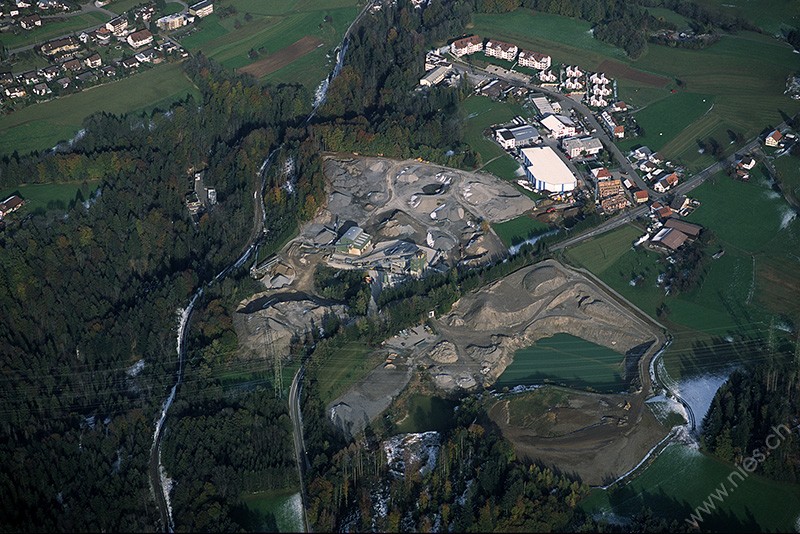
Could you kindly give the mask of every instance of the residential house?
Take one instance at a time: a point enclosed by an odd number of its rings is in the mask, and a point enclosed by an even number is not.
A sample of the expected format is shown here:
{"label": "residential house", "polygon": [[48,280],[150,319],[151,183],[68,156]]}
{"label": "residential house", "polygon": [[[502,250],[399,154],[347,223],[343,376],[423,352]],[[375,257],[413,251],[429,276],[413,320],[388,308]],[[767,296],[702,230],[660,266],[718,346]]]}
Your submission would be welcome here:
{"label": "residential house", "polygon": [[52,92],[48,86],[44,83],[39,83],[33,87],[33,93],[38,96],[43,96]]}
{"label": "residential house", "polygon": [[112,77],[116,75],[116,69],[114,66],[108,65],[101,68],[100,72],[107,77]]}
{"label": "residential house", "polygon": [[209,15],[213,13],[214,8],[213,1],[209,0],[204,0],[193,5],[189,7],[189,14],[197,17],[202,18]]}
{"label": "residential house", "polygon": [[652,213],[656,214],[660,220],[664,220],[674,216],[674,211],[668,206],[666,206],[661,203],[657,201],[651,204],[650,208]]}
{"label": "residential house", "polygon": [[591,169],[591,173],[595,180],[599,182],[601,181],[608,180],[612,178],[612,174],[608,169],[604,167],[599,168]]}
{"label": "residential house", "polygon": [[89,57],[84,60],[85,63],[88,68],[96,68],[102,66],[102,60],[99,54],[95,53],[95,54]]}
{"label": "residential house", "polygon": [[77,59],[73,59],[66,62],[62,64],[62,70],[72,72],[77,72],[81,70],[82,66],[81,62]]}
{"label": "residential house", "polygon": [[113,33],[115,35],[120,36],[127,30],[128,26],[128,21],[126,17],[122,16],[115,18],[105,24],[106,29]]}
{"label": "residential house", "polygon": [[78,39],[81,43],[86,44],[90,41],[90,37],[89,33],[83,32],[81,32],[78,37]]}
{"label": "residential house", "polygon": [[626,103],[622,101],[619,101],[612,104],[611,112],[625,112],[629,109]]}
{"label": "residential house", "polygon": [[22,9],[28,8],[32,6],[32,4],[26,0],[16,0],[15,3],[17,7],[17,8]]}
{"label": "residential house", "polygon": [[139,48],[151,44],[153,41],[153,34],[148,30],[144,29],[139,31],[132,33],[127,37],[127,41],[129,45],[133,48]]}
{"label": "residential house", "polygon": [[518,61],[520,66],[532,68],[541,71],[549,69],[551,65],[551,56],[523,49],[519,52]]}
{"label": "residential house", "polygon": [[756,163],[753,157],[748,156],[744,156],[746,157],[742,157],[736,165],[746,170],[751,170],[755,167]]}
{"label": "residential house", "polygon": [[602,108],[607,106],[608,102],[604,98],[599,96],[591,95],[588,100],[587,104],[592,107]]}
{"label": "residential house", "polygon": [[76,76],[77,80],[82,83],[92,83],[98,80],[97,75],[92,71],[86,71]]}
{"label": "residential house", "polygon": [[641,190],[639,190],[634,192],[634,198],[637,204],[646,203],[649,199],[649,195],[647,191]]}
{"label": "residential house", "polygon": [[135,57],[140,63],[147,63],[156,62],[155,60],[159,57],[157,53],[152,47],[148,49],[143,51],[136,54]]}
{"label": "residential house", "polygon": [[126,59],[122,60],[121,65],[126,69],[133,69],[139,67],[140,65],[139,61],[134,57],[131,57]]}
{"label": "residential house", "polygon": [[602,142],[599,139],[591,137],[587,137],[583,138],[570,138],[562,141],[562,148],[570,159],[583,156],[592,156],[598,154],[603,148]]}
{"label": "residential house", "polygon": [[18,86],[16,87],[12,87],[6,88],[4,92],[6,96],[13,99],[18,98],[22,98],[28,95],[24,88]]}
{"label": "residential house", "polygon": [[19,21],[21,28],[27,30],[31,30],[37,27],[42,27],[42,19],[38,14],[34,14],[29,16],[23,17]]}
{"label": "residential house", "polygon": [[435,52],[429,51],[425,57],[425,62],[424,67],[426,72],[430,71],[436,68],[436,67],[445,66],[449,64],[446,59]]}
{"label": "residential house", "polygon": [[0,72],[0,86],[4,87],[8,85],[12,85],[15,81],[14,77],[12,72]]}
{"label": "residential house", "polygon": [[494,41],[490,40],[486,43],[484,51],[487,56],[494,57],[510,61],[514,61],[518,52],[518,48],[516,45],[500,41]]}
{"label": "residential house", "polygon": [[20,77],[20,81],[28,85],[32,85],[40,82],[40,76],[38,72],[34,70],[23,73]]}
{"label": "residential house", "polygon": [[606,179],[608,180],[598,181],[597,188],[598,198],[602,199],[605,198],[610,197],[624,193],[621,181],[617,179]]}
{"label": "residential house", "polygon": [[19,9],[15,7],[11,7],[9,11],[9,17],[16,17],[20,15],[20,11]]}
{"label": "residential house", "polygon": [[648,159],[651,155],[654,152],[646,146],[642,146],[634,150],[633,153],[634,158],[638,160]]}
{"label": "residential house", "polygon": [[589,78],[589,82],[594,85],[604,85],[608,84],[612,81],[607,78],[604,73],[593,73]]}
{"label": "residential house", "polygon": [[450,44],[450,52],[456,57],[460,57],[478,52],[484,50],[482,38],[476,35],[460,39],[459,39]]}
{"label": "residential house", "polygon": [[60,72],[60,65],[51,65],[39,71],[45,80],[46,81],[53,81],[57,77]]}
{"label": "residential house", "polygon": [[557,139],[574,136],[577,132],[577,128],[574,122],[568,117],[561,115],[548,115],[540,121],[543,126],[549,130],[552,137]]}
{"label": "residential house", "polygon": [[673,172],[667,176],[659,180],[653,187],[655,191],[662,193],[666,192],[669,189],[674,186],[679,182],[679,178],[677,174]]}
{"label": "residential house", "polygon": [[547,83],[555,83],[558,79],[557,75],[549,70],[539,72],[538,76],[540,81]]}
{"label": "residential house", "polygon": [[59,79],[55,82],[63,89],[65,89],[70,86],[71,82],[71,79],[67,77],[63,77]]}
{"label": "residential house", "polygon": [[648,159],[655,164],[658,165],[664,162],[664,156],[659,152],[655,152],[650,155]]}
{"label": "residential house", "polygon": [[24,204],[24,200],[16,195],[12,195],[0,203],[0,219],[21,208]]}
{"label": "residential house", "polygon": [[602,122],[605,127],[613,137],[618,138],[624,138],[625,133],[624,126],[617,123],[617,121],[606,111],[601,112],[601,118]]}
{"label": "residential house", "polygon": [[628,200],[623,193],[618,193],[602,199],[600,204],[603,211],[607,213],[611,213],[626,208],[629,204]]}
{"label": "residential house", "polygon": [[97,29],[95,33],[96,38],[99,45],[108,45],[111,41],[112,32],[106,27],[102,27]]}
{"label": "residential house", "polygon": [[48,42],[41,46],[41,53],[47,56],[51,56],[66,52],[71,52],[80,49],[82,44],[73,37],[68,37],[66,38],[60,39]]}
{"label": "residential house", "polygon": [[566,66],[565,70],[567,78],[578,78],[583,76],[584,72],[580,70],[580,68],[576,66]]}
{"label": "residential house", "polygon": [[780,142],[783,137],[782,133],[778,130],[774,130],[768,134],[765,140],[765,145],[770,147],[774,147],[778,146]]}

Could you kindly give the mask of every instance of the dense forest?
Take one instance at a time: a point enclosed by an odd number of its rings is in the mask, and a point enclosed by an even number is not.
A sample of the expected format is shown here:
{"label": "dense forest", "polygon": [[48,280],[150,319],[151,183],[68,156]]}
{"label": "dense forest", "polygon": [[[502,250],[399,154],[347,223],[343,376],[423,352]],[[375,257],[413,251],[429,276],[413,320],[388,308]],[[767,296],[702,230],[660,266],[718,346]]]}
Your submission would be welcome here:
{"label": "dense forest", "polygon": [[728,380],[717,392],[703,424],[702,444],[704,448],[724,461],[739,464],[746,458],[754,458],[758,463],[758,473],[773,479],[800,482],[800,415],[800,339],[795,344],[792,355],[788,346],[781,347],[773,332],[767,346],[761,349],[770,356],[761,360],[765,362],[734,371]]}

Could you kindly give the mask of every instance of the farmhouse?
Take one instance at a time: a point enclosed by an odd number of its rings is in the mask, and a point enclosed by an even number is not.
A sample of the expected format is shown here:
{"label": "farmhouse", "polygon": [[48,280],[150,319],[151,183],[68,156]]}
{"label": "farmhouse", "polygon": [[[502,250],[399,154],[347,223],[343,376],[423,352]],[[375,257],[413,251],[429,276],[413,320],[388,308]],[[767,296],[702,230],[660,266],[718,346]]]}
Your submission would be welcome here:
{"label": "farmhouse", "polygon": [[420,79],[419,83],[421,86],[425,86],[430,87],[438,84],[445,79],[447,75],[451,70],[452,66],[448,64],[447,66],[439,66],[428,72]]}
{"label": "farmhouse", "polygon": [[482,38],[476,35],[454,41],[450,46],[450,51],[454,56],[459,57],[484,50]]}
{"label": "farmhouse", "polygon": [[494,41],[490,40],[486,43],[484,51],[487,56],[495,57],[506,60],[513,61],[516,57],[518,52],[518,48],[516,45],[500,41]]}
{"label": "farmhouse", "polygon": [[555,151],[548,146],[523,148],[521,152],[526,169],[526,175],[536,189],[554,192],[564,192],[573,190],[577,185],[577,179]]}
{"label": "farmhouse", "polygon": [[756,163],[753,158],[749,156],[744,156],[746,157],[741,158],[737,164],[737,166],[746,170],[752,170]]}
{"label": "farmhouse", "polygon": [[551,57],[547,55],[522,49],[519,53],[518,60],[520,66],[527,67],[542,71],[550,68],[551,64]]}
{"label": "farmhouse", "polygon": [[0,219],[17,210],[21,208],[24,202],[20,197],[16,195],[12,195],[0,203]]}
{"label": "farmhouse", "polygon": [[213,1],[209,0],[204,0],[193,5],[189,7],[189,14],[197,17],[202,18],[209,15],[213,13],[214,8]]}
{"label": "farmhouse", "polygon": [[159,18],[156,22],[156,26],[163,31],[176,29],[185,26],[188,22],[188,21],[184,13],[178,13],[176,14],[169,15]]}
{"label": "farmhouse", "polygon": [[362,228],[356,226],[352,227],[338,240],[334,246],[337,252],[347,254],[359,256],[371,250],[372,246],[372,239],[370,235],[364,232]]}
{"label": "farmhouse", "polygon": [[539,132],[533,127],[529,125],[523,125],[512,128],[501,128],[496,131],[496,138],[499,144],[506,150],[528,145],[540,138]]}
{"label": "farmhouse", "polygon": [[127,41],[130,46],[134,48],[139,48],[147,45],[153,42],[153,36],[151,32],[145,29],[130,34],[127,38]]}
{"label": "farmhouse", "polygon": [[20,24],[21,28],[26,30],[30,30],[36,27],[42,27],[42,18],[37,14],[27,16],[20,19]]}
{"label": "farmhouse", "polygon": [[682,246],[688,238],[688,236],[679,230],[672,228],[663,228],[650,240],[655,244],[662,245],[672,250],[676,250]]}
{"label": "farmhouse", "polygon": [[671,228],[677,230],[690,237],[698,237],[703,228],[701,226],[683,221],[675,218],[669,218],[664,224],[664,228]]}
{"label": "farmhouse", "polygon": [[548,115],[541,120],[541,124],[550,131],[552,137],[556,139],[573,136],[577,134],[577,129],[575,123],[568,117],[561,115]]}
{"label": "farmhouse", "polygon": [[765,144],[770,147],[774,147],[778,146],[780,142],[783,137],[782,133],[778,130],[775,130],[768,134],[765,140]]}
{"label": "farmhouse", "polygon": [[592,156],[597,154],[604,148],[600,140],[592,137],[587,137],[585,138],[575,138],[565,139],[562,143],[562,148],[567,155],[572,159],[584,155]]}

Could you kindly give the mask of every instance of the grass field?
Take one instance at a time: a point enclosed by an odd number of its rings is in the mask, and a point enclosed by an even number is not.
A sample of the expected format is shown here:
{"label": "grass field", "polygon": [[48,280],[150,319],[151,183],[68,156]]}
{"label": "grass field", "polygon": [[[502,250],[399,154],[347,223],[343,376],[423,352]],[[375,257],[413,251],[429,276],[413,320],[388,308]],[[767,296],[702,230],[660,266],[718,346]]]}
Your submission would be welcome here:
{"label": "grass field", "polygon": [[795,531],[800,512],[800,486],[768,480],[758,476],[758,471],[742,481],[733,477],[738,486],[734,489],[727,478],[735,468],[682,445],[672,444],[641,474],[626,486],[609,491],[596,489],[578,505],[589,513],[610,514],[629,517],[640,512],[647,506],[655,516],[677,520],[682,526],[686,526],[683,522],[723,482],[730,491],[728,497],[716,503],[716,512],[712,512],[701,525],[701,531],[732,532],[788,532]]}
{"label": "grass field", "polygon": [[698,0],[697,3],[718,9],[726,13],[740,16],[762,28],[769,33],[773,34],[789,28],[800,28],[800,4],[794,0]]}
{"label": "grass field", "polygon": [[0,153],[9,154],[16,150],[20,153],[50,148],[60,141],[71,139],[79,129],[86,116],[102,111],[121,114],[168,106],[172,102],[184,98],[188,93],[199,97],[199,91],[185,75],[180,64],[168,64],[158,66],[127,78],[47,102],[30,106],[0,118]]}
{"label": "grass field", "polygon": [[[344,32],[359,11],[355,1],[330,0],[323,2],[311,2],[299,0],[285,0],[274,2],[257,2],[250,0],[234,0],[229,4],[236,7],[238,14],[222,19],[216,14],[204,18],[198,25],[198,30],[183,38],[181,42],[187,49],[202,52],[229,68],[241,68],[257,61],[268,59],[305,37],[313,38],[321,42],[321,46],[297,58],[289,64],[266,75],[264,79],[277,82],[300,82],[313,89],[327,75],[330,67],[326,54],[339,43]],[[256,50],[259,57],[253,58],[248,56],[249,50]],[[245,20],[244,13],[250,14],[251,21]],[[324,21],[325,17],[329,17],[330,22]]]}
{"label": "grass field", "polygon": [[27,213],[43,210],[54,209],[65,210],[76,197],[79,190],[84,199],[88,199],[99,183],[97,180],[79,183],[43,184],[31,184],[19,186],[0,191],[0,201],[14,194],[19,194],[25,201],[25,205],[11,217],[16,218],[20,217]]}
{"label": "grass field", "polygon": [[31,30],[22,30],[16,35],[6,32],[0,34],[0,43],[10,50],[32,44],[40,44],[57,37],[101,24],[108,21],[111,17],[99,12],[91,12],[84,14],[52,21],[44,18],[42,26]]}
{"label": "grass field", "polygon": [[658,19],[675,24],[678,30],[681,30],[690,28],[689,22],[686,18],[671,10],[666,8],[648,7],[647,10],[652,16]]}
{"label": "grass field", "polygon": [[626,151],[637,145],[644,145],[649,147],[653,150],[660,150],[670,141],[676,138],[684,130],[713,108],[715,99],[709,95],[686,92],[681,92],[676,94],[671,94],[662,99],[636,111],[634,115],[637,122],[643,130],[644,135],[635,138],[623,140],[618,144],[622,150]]}
{"label": "grass field", "polygon": [[779,176],[778,177],[786,194],[792,195],[798,201],[800,201],[800,158],[788,155],[785,155],[774,160],[773,164]]}
{"label": "grass field", "polygon": [[513,157],[508,154],[496,143],[484,137],[483,133],[485,129],[494,125],[509,123],[517,114],[529,119],[530,115],[522,106],[514,104],[494,101],[487,97],[475,95],[464,100],[465,120],[463,124],[465,142],[480,154],[485,170],[507,180],[513,180],[519,177],[516,173],[519,165]]}
{"label": "grass field", "polygon": [[529,215],[523,215],[505,222],[493,224],[492,226],[495,232],[505,245],[509,247],[522,242],[534,236],[545,232],[549,230],[549,226],[535,219]]}
{"label": "grass field", "polygon": [[607,271],[623,255],[631,250],[633,242],[643,234],[642,230],[632,225],[627,225],[615,231],[600,235],[573,248],[568,249],[566,256],[570,261],[596,274]]}
{"label": "grass field", "polygon": [[516,352],[512,364],[508,366],[495,383],[498,388],[549,383],[565,385],[570,387],[589,388],[602,391],[620,391],[625,389],[626,383],[621,375],[623,355],[607,348],[568,334],[556,334],[555,336],[537,341],[533,346]]}
{"label": "grass field", "polygon": [[333,355],[325,361],[325,371],[318,374],[318,378],[320,397],[326,405],[344,393],[352,386],[365,376],[382,360],[382,356],[370,357],[370,350],[364,343],[356,342],[348,342],[334,349]]}

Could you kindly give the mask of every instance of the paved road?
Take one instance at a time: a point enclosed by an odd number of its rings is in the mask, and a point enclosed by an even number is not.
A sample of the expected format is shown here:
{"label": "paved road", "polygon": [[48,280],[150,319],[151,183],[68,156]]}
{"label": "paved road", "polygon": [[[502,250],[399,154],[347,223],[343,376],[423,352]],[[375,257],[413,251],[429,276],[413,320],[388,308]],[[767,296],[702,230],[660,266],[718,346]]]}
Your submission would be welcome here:
{"label": "paved road", "polygon": [[300,400],[304,370],[302,366],[295,375],[290,388],[289,397],[289,406],[290,416],[293,426],[293,438],[301,492],[301,497],[303,513],[303,522],[305,532],[311,532],[306,513],[307,507],[307,499],[304,482],[305,478],[305,472],[309,467],[307,455],[304,444],[302,416],[300,404]]}

